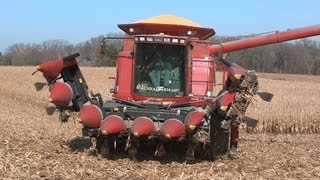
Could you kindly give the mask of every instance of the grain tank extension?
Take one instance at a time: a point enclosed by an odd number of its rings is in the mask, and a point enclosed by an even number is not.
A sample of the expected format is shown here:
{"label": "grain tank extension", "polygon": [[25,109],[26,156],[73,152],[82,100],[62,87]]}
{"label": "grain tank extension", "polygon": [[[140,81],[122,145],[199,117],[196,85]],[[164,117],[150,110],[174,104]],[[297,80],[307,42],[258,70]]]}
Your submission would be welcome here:
{"label": "grain tank extension", "polygon": [[[116,63],[115,83],[111,89],[112,99],[104,102],[100,93],[88,93],[88,87],[76,60],[78,53],[64,58],[59,58],[39,65],[36,70],[42,72],[50,91],[50,102],[54,104],[59,113],[60,121],[68,121],[69,112],[79,112],[79,122],[83,124],[82,135],[91,137],[99,154],[106,156],[111,152],[126,151],[131,158],[135,158],[139,152],[147,148],[156,156],[166,156],[172,145],[178,146],[188,161],[197,158],[210,158],[227,152],[230,144],[230,133],[234,124],[249,120],[255,121],[246,117],[245,112],[253,97],[257,95],[266,101],[271,101],[272,93],[259,92],[258,75],[252,70],[248,70],[234,63],[227,61],[224,57],[224,53],[254,47],[313,36],[320,35],[320,25],[285,31],[279,31],[267,35],[216,44],[211,44],[209,40],[215,33],[214,29],[204,27],[189,20],[171,15],[163,15],[127,24],[119,24],[118,27],[125,32],[123,51],[119,53]],[[216,66],[216,61],[221,61],[227,74],[224,80],[224,87],[217,96],[212,94],[217,81],[215,78],[216,70],[222,67]],[[113,37],[105,37],[101,42],[101,53],[104,53],[104,44]],[[40,90],[43,83],[36,83],[36,87]]]}

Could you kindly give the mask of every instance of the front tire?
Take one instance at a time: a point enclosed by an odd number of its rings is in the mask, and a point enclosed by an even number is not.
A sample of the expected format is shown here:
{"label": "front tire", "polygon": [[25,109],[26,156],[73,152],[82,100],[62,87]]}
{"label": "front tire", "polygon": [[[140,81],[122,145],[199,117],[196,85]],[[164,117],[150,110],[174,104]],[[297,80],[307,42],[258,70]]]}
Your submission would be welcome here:
{"label": "front tire", "polygon": [[221,122],[223,119],[223,117],[222,116],[218,114],[217,109],[216,109],[212,112],[210,122],[210,150],[214,158],[218,155],[223,155],[227,153],[228,152],[230,135],[229,129],[227,130],[221,128]]}

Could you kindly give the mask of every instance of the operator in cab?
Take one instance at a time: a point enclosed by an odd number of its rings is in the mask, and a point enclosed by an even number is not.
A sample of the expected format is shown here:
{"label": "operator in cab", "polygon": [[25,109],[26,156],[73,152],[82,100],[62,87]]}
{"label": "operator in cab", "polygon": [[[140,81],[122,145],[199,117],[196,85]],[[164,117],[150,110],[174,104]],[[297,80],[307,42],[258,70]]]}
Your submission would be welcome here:
{"label": "operator in cab", "polygon": [[163,78],[163,86],[165,87],[169,87],[170,83],[172,67],[171,63],[169,63],[167,59],[166,60],[164,55],[163,57],[163,52],[159,51],[156,51],[155,55],[151,60],[151,61],[148,66],[149,70],[149,72],[148,74],[150,78],[152,85],[152,86],[156,88],[160,86],[161,78],[162,76]]}

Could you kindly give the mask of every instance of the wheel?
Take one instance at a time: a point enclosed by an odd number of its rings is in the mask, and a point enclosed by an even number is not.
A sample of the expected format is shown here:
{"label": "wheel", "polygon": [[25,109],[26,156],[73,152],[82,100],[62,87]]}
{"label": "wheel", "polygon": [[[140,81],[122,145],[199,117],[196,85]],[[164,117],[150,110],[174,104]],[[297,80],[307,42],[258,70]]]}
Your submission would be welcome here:
{"label": "wheel", "polygon": [[227,153],[228,152],[230,135],[229,129],[227,130],[221,128],[221,122],[223,119],[223,117],[222,116],[218,114],[217,109],[213,110],[215,111],[212,111],[210,122],[210,150],[211,152],[213,157],[215,157],[217,155],[222,155]]}
{"label": "wheel", "polygon": [[226,130],[219,127],[217,127],[214,125],[212,125],[210,131],[210,139],[211,143],[212,151],[214,155],[222,155],[227,153],[229,145],[229,130]]}
{"label": "wheel", "polygon": [[103,157],[107,157],[108,156],[110,151],[108,137],[98,136],[97,139],[96,149],[98,153],[99,154]]}

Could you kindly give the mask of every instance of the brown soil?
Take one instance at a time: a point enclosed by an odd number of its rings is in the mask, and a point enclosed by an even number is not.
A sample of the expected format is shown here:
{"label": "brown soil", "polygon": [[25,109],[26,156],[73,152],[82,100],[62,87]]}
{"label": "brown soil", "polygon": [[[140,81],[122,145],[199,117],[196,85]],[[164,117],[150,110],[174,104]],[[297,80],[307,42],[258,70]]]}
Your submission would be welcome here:
{"label": "brown soil", "polygon": [[[81,137],[81,125],[72,120],[64,124],[59,123],[57,115],[47,116],[43,107],[50,106],[46,101],[49,93],[46,89],[40,92],[36,92],[33,87],[33,83],[42,80],[41,74],[30,76],[34,68],[24,67],[0,67],[0,129],[0,177],[7,179],[238,179],[242,178],[251,179],[269,178],[274,179],[320,179],[320,173],[320,134],[273,134],[269,133],[259,134],[251,134],[243,132],[239,147],[239,159],[232,160],[227,157],[222,157],[213,162],[209,161],[201,161],[190,165],[175,159],[159,160],[142,159],[139,163],[120,155],[110,160],[92,155],[89,140]],[[90,86],[95,91],[102,91],[107,92],[111,84],[106,77],[114,71],[107,68],[85,68],[84,73]],[[104,78],[96,78],[100,76],[103,74]]]}
{"label": "brown soil", "polygon": [[267,79],[279,80],[288,81],[306,81],[311,82],[320,83],[320,76],[311,75],[307,75],[289,74],[283,74],[265,73],[259,73],[259,77]]}

